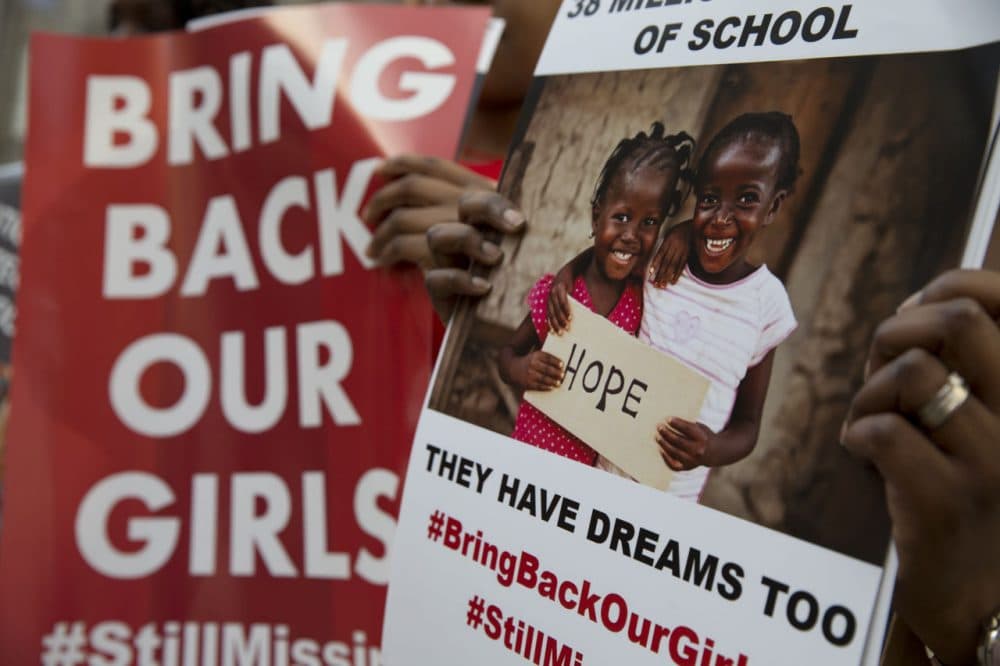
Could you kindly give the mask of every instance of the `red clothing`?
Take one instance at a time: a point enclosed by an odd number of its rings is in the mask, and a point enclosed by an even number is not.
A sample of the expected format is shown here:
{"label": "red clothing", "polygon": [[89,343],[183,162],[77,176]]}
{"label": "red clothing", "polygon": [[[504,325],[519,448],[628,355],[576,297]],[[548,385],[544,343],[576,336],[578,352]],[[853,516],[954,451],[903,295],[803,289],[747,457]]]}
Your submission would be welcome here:
{"label": "red clothing", "polygon": [[[529,403],[521,402],[512,438],[592,466],[597,456],[596,451],[574,436]],[[630,284],[624,290],[618,302],[606,318],[633,336],[637,333],[641,319],[642,311],[641,294],[635,286]],[[549,331],[546,315],[546,305],[555,276],[545,275],[533,287],[527,298],[531,316],[539,340],[543,345]],[[572,296],[591,311],[595,310],[582,275],[574,282]]]}

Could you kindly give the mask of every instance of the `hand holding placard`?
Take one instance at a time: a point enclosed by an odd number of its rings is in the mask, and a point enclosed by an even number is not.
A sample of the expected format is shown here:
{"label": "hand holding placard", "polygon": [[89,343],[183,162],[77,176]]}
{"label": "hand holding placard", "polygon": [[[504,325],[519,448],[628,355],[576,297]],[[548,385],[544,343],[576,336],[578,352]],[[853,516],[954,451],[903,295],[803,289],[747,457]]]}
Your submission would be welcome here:
{"label": "hand holding placard", "polygon": [[525,391],[524,398],[558,423],[615,463],[640,482],[662,490],[668,487],[673,474],[663,460],[654,438],[657,423],[666,417],[677,417],[696,421],[709,385],[708,379],[674,359],[656,351],[626,334],[604,318],[591,312],[571,299],[571,325],[563,336],[549,335],[542,349],[563,361],[566,374],[560,387],[549,392]]}

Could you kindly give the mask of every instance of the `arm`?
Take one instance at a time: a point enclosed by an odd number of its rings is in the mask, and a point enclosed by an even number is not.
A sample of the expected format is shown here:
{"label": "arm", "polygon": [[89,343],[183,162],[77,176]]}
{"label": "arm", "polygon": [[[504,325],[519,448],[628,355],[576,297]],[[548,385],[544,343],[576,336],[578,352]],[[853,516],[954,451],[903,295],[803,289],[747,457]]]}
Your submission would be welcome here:
{"label": "arm", "polygon": [[573,287],[573,283],[576,277],[583,274],[592,259],[594,249],[590,247],[583,251],[560,269],[556,275],[547,302],[546,315],[550,329],[558,336],[568,328],[571,318],[568,299]]}
{"label": "arm", "polygon": [[650,262],[648,272],[650,279],[657,288],[665,288],[668,283],[675,284],[681,275],[687,263],[690,247],[690,238],[693,225],[692,219],[677,224],[670,228],[663,240],[656,250]]}
{"label": "arm", "polygon": [[674,470],[688,470],[698,466],[716,466],[727,465],[742,459],[751,453],[757,443],[761,418],[769,384],[775,350],[773,348],[758,364],[748,369],[738,388],[732,413],[726,427],[718,433],[713,433],[706,425],[674,417],[658,424],[656,439],[665,462]]}
{"label": "arm", "polygon": [[[1000,607],[1000,475],[1000,326],[1000,274],[987,271],[950,271],[934,281],[877,328],[869,355],[865,382],[852,403],[840,438],[845,448],[871,462],[882,477],[899,560],[894,601],[899,616],[945,664],[973,664],[975,648],[982,634],[979,624]],[[918,412],[933,399],[952,371],[966,380],[970,394],[959,406],[947,411],[944,421],[928,427]]]}
{"label": "arm", "polygon": [[498,367],[502,379],[509,384],[525,390],[550,390],[558,387],[561,382],[563,373],[562,362],[555,356],[537,349],[539,342],[530,313],[516,330],[510,343],[501,349],[498,358]]}

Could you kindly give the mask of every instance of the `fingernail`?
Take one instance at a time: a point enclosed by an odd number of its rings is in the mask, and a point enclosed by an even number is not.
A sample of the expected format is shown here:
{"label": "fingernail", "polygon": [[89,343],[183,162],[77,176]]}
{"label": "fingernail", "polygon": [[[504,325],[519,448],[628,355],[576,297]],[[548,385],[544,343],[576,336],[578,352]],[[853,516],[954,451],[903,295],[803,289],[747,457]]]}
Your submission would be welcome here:
{"label": "fingernail", "polygon": [[515,209],[507,209],[503,214],[503,218],[512,229],[517,229],[524,225],[526,220],[523,214],[519,211]]}
{"label": "fingernail", "polygon": [[845,420],[842,424],[839,435],[839,442],[841,446],[844,446],[844,442],[846,434],[848,427],[848,422]]}
{"label": "fingernail", "polygon": [[483,240],[480,249],[483,260],[491,263],[497,261],[501,255],[501,251],[498,245],[492,242]]}
{"label": "fingernail", "polygon": [[472,277],[472,285],[476,288],[484,292],[487,291],[492,287],[489,281],[481,277]]}
{"label": "fingernail", "polygon": [[870,358],[866,360],[863,370],[863,381],[867,381],[870,375],[871,371],[871,360]]}
{"label": "fingernail", "polygon": [[923,294],[923,290],[919,290],[908,297],[899,305],[896,311],[898,313],[915,306],[919,304]]}

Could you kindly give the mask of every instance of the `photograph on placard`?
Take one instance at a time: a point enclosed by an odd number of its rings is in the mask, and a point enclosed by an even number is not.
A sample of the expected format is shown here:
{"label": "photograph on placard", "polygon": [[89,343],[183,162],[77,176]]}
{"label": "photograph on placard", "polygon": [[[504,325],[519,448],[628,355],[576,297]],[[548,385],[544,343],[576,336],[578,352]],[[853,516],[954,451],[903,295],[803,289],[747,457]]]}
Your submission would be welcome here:
{"label": "photograph on placard", "polygon": [[[852,458],[836,443],[851,397],[862,380],[865,355],[875,326],[913,290],[959,260],[976,194],[977,178],[989,135],[995,81],[978,76],[982,48],[965,51],[562,75],[536,79],[500,187],[529,220],[525,235],[502,240],[506,261],[490,278],[493,290],[478,306],[455,317],[431,393],[431,408],[584,464],[601,467],[673,494],[872,563],[882,563],[889,534],[881,486],[872,470]],[[550,335],[567,306],[574,312],[566,334]],[[603,330],[603,338],[573,329],[579,318]]]}

